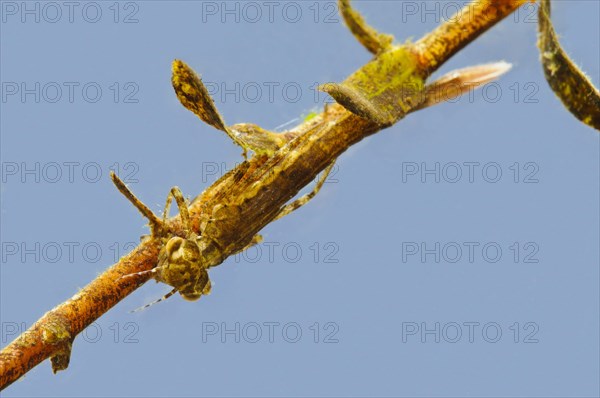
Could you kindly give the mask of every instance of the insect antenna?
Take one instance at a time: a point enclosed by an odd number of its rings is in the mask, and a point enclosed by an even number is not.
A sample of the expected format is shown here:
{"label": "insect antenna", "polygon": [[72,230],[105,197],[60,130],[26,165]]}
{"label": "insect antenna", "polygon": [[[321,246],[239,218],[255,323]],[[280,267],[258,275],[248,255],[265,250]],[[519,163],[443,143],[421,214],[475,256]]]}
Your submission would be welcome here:
{"label": "insect antenna", "polygon": [[116,281],[120,281],[119,280],[133,277],[138,276],[142,276],[148,274],[153,274],[157,272],[157,268],[159,268],[160,267],[156,267],[150,270],[147,270],[134,273],[122,275],[122,276],[116,279]]}
{"label": "insect antenna", "polygon": [[175,288],[162,297],[156,300],[145,305],[134,310],[130,311],[130,313],[133,313],[141,311],[157,303],[167,299],[177,292],[178,290]]}

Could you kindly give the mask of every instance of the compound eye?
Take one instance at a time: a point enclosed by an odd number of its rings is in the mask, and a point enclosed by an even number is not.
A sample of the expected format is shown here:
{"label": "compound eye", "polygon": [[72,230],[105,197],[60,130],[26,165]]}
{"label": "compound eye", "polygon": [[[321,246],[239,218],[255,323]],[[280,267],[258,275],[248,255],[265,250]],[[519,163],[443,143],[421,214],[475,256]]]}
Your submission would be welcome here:
{"label": "compound eye", "polygon": [[183,239],[179,237],[173,237],[167,242],[167,246],[166,248],[169,253],[172,253],[179,250],[184,242],[184,239]]}

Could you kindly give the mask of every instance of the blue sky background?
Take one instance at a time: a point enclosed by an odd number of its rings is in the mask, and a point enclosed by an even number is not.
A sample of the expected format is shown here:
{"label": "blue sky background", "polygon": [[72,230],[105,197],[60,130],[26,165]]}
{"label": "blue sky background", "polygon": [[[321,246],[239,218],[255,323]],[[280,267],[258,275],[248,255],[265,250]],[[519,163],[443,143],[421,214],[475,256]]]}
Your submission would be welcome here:
{"label": "blue sky background", "polygon": [[[457,101],[417,112],[394,126],[354,146],[341,157],[330,182],[309,205],[262,231],[267,243],[210,271],[214,293],[191,304],[177,296],[137,314],[127,312],[165,294],[170,287],[149,282],[105,315],[75,341],[70,369],[53,376],[47,360],[2,393],[4,397],[66,396],[599,396],[599,136],[565,111],[544,81],[536,45],[536,5],[529,5],[494,28],[447,63],[440,73],[475,64],[505,59],[515,67],[494,86]],[[127,245],[147,232],[143,219],[109,182],[108,171],[116,168],[142,200],[159,212],[170,187],[177,184],[186,195],[195,196],[216,180],[215,168],[225,171],[241,160],[240,151],[220,132],[204,124],[179,104],[170,85],[170,62],[177,57],[191,65],[216,92],[214,100],[228,123],[253,122],[270,129],[311,112],[326,96],[313,97],[315,82],[340,81],[370,58],[342,24],[332,2],[275,2],[271,22],[265,2],[239,3],[237,16],[225,14],[225,2],[155,1],[77,3],[71,22],[66,4],[58,2],[62,15],[42,3],[2,2],[1,47],[2,264],[0,268],[2,347],[54,306],[66,300],[127,251]],[[598,86],[600,80],[599,5],[598,1],[554,1],[553,20],[566,50]],[[356,6],[372,25],[401,41],[418,38],[455,10],[458,2],[357,1]],[[40,102],[13,89],[34,88],[39,81]],[[234,88],[238,82],[239,102],[232,95],[221,96],[223,87]],[[33,14],[23,14],[22,4],[39,8],[39,23]],[[421,171],[437,167],[439,179]],[[94,103],[96,87],[103,91]],[[71,103],[67,85],[74,87]]]}

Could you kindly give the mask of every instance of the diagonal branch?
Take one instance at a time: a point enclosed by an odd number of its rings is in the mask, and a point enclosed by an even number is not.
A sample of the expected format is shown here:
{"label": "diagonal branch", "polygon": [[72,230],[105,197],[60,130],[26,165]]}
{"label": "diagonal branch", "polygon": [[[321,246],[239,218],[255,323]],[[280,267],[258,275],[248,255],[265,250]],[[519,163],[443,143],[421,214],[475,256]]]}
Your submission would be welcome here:
{"label": "diagonal branch", "polygon": [[447,20],[451,23],[444,23],[416,42],[414,47],[422,69],[432,73],[451,57],[480,35],[486,31],[495,24],[510,14],[517,8],[530,0],[514,0],[508,1],[486,0],[480,0],[473,2],[459,11]]}
{"label": "diagonal branch", "polygon": [[[202,257],[218,259],[216,265],[232,254],[242,250],[254,241],[257,232],[275,219],[285,204],[350,146],[385,127],[381,123],[358,115],[335,103],[325,111],[295,129],[295,138],[273,153],[256,154],[227,173],[193,201],[189,208],[190,226],[194,232],[211,238],[202,249]],[[348,95],[359,95],[381,110],[386,123],[394,123],[420,104],[416,99],[423,91],[425,79],[455,53],[521,5],[527,0],[475,0],[461,12],[466,16],[446,22],[413,45],[394,46],[384,51],[341,84],[354,90]],[[149,272],[135,277],[121,278],[122,276],[150,270],[156,266],[162,243],[159,239],[147,238],[134,250],[111,267],[70,299],[51,310],[0,352],[0,389],[5,388],[47,358],[51,358],[54,373],[68,366],[71,347],[75,337],[85,328],[149,279]],[[179,236],[185,235],[178,216],[167,220],[167,229]],[[407,96],[403,92],[409,82],[412,88]]]}

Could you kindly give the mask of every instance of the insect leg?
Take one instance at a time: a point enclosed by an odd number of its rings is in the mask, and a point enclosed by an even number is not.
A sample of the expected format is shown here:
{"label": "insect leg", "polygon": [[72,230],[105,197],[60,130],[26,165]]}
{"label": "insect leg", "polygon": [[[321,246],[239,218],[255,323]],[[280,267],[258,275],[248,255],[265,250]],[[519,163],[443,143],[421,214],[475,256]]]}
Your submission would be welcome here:
{"label": "insect leg", "polygon": [[182,223],[186,237],[189,236],[191,230],[190,227],[190,223],[188,207],[185,199],[181,191],[178,187],[173,187],[170,193],[175,199],[177,203],[182,221]]}
{"label": "insect leg", "polygon": [[111,170],[110,176],[114,184],[117,188],[138,210],[142,215],[148,219],[151,231],[152,236],[156,236],[157,232],[161,229],[163,225],[161,221],[144,203],[140,201],[117,175]]}
{"label": "insect leg", "polygon": [[263,239],[262,235],[258,234],[252,238],[252,239],[246,246],[239,250],[231,254],[234,255],[240,253],[250,248],[251,247],[256,245],[262,242],[264,240]]}
{"label": "insect leg", "polygon": [[314,189],[309,193],[305,195],[288,205],[282,207],[280,211],[274,219],[274,221],[279,219],[289,214],[295,210],[299,208],[311,200],[318,193],[325,182],[333,167],[335,163],[335,160],[327,166],[322,175],[319,179]]}
{"label": "insect leg", "polygon": [[167,217],[168,219],[171,204],[172,200],[172,196],[170,192],[167,196],[165,207],[164,206],[162,221],[163,225],[166,225]]}

